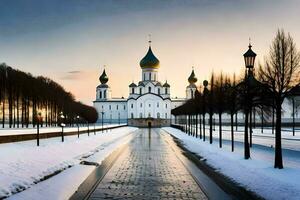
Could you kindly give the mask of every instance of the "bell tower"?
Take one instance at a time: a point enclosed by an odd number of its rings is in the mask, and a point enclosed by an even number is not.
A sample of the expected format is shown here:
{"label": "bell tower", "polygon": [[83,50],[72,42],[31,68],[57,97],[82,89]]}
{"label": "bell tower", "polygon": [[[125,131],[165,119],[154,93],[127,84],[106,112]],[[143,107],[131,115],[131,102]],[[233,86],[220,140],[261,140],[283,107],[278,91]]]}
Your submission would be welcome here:
{"label": "bell tower", "polygon": [[111,98],[111,92],[110,88],[107,83],[109,79],[105,71],[105,69],[104,69],[100,77],[99,76],[99,80],[101,84],[98,87],[97,85],[96,94],[96,100],[106,100]]}

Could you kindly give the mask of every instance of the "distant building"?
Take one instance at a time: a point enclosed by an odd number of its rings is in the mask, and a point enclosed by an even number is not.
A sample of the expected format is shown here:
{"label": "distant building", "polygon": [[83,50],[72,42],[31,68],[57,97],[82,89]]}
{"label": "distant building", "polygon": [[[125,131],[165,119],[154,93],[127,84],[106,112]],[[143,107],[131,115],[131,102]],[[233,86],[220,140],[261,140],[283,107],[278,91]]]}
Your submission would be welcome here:
{"label": "distant building", "polygon": [[109,79],[104,69],[99,79],[101,84],[96,89],[96,99],[93,103],[98,112],[99,116],[98,120],[101,122],[103,113],[103,121],[106,123],[121,123],[128,122],[129,125],[144,127],[149,125],[154,126],[169,126],[172,118],[171,113],[171,109],[181,105],[188,99],[193,98],[197,88],[195,84],[197,81],[193,69],[189,79],[188,77],[189,84],[186,88],[186,98],[170,98],[170,85],[166,82],[162,84],[158,78],[158,73],[160,66],[160,62],[153,53],[150,44],[148,51],[144,58],[140,62],[140,66],[142,70],[142,79],[136,85],[133,81],[129,86],[129,95],[127,99],[123,97],[121,98],[111,98],[111,90],[108,84],[107,85]]}

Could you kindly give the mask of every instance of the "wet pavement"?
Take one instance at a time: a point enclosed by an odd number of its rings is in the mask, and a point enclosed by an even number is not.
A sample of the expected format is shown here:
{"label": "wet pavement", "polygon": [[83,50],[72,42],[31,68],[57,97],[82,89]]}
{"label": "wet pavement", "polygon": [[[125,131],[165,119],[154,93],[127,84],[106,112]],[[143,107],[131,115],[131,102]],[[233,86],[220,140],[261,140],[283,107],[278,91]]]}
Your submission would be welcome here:
{"label": "wet pavement", "polygon": [[90,200],[109,199],[149,199],[153,200],[158,199],[208,199],[186,167],[183,164],[174,151],[159,131],[159,129],[140,129],[136,137],[129,143],[127,147],[101,181],[89,197]]}

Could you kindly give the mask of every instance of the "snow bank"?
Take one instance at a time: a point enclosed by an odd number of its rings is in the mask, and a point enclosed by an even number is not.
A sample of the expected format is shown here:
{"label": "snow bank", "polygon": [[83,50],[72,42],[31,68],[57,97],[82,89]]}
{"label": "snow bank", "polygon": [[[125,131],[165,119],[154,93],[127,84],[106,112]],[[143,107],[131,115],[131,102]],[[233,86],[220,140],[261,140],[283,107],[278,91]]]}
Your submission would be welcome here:
{"label": "snow bank", "polygon": [[[0,197],[10,196],[14,193],[18,192],[33,186],[36,187],[47,181],[52,180],[57,176],[69,173],[61,173],[42,182],[39,182],[48,177],[65,170],[65,172],[72,170],[74,165],[77,166],[83,160],[89,159],[93,157],[97,158],[97,162],[100,164],[103,159],[116,148],[120,145],[128,141],[132,134],[132,132],[137,129],[132,127],[124,127],[111,130],[103,133],[99,131],[96,135],[90,134],[89,138],[87,134],[83,135],[78,140],[77,136],[72,136],[66,137],[64,143],[60,142],[60,138],[52,138],[43,140],[40,147],[35,146],[35,141],[28,141],[15,143],[1,144],[0,147],[0,155],[1,159],[0,166]],[[71,191],[73,193],[81,182],[83,181],[81,180],[76,181],[76,178],[73,179],[71,184],[75,185]],[[18,196],[22,198],[26,191],[13,196],[11,197]],[[86,168],[80,173],[88,174],[89,170]],[[61,187],[62,192],[69,189],[67,187]],[[62,179],[58,179],[57,184],[61,184]],[[48,194],[58,193],[54,191],[49,191]],[[45,190],[49,190],[46,183],[42,185],[46,185]],[[73,177],[80,175],[75,173]],[[30,199],[40,199],[38,198],[27,198]],[[58,199],[54,197],[48,199]],[[53,185],[57,190],[56,184]],[[66,198],[57,198],[61,200]],[[41,192],[44,188],[40,188]]]}
{"label": "snow bank", "polygon": [[187,148],[207,160],[205,161],[218,171],[227,176],[246,188],[258,194],[267,199],[275,200],[282,199],[294,200],[299,199],[300,193],[300,152],[294,151],[287,151],[284,156],[285,164],[284,162],[285,168],[281,170],[273,168],[273,164],[274,156],[273,149],[265,146],[254,146],[251,150],[251,160],[243,160],[243,144],[239,142],[235,145],[236,150],[234,153],[230,152],[230,143],[228,142],[223,144],[224,148],[220,149],[215,141],[211,146],[208,141],[204,142],[198,138],[186,135],[185,133],[177,129],[171,128],[164,128],[165,131],[180,139]]}

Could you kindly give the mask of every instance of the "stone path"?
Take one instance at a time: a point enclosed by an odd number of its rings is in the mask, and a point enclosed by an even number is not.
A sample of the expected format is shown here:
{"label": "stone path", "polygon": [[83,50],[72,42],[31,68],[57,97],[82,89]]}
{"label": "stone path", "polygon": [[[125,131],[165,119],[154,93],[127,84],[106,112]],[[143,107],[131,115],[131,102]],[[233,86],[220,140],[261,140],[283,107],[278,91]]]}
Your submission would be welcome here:
{"label": "stone path", "polygon": [[160,199],[207,199],[206,196],[190,174],[175,154],[169,145],[164,141],[163,136],[153,129],[140,129],[139,135],[130,142],[128,147],[121,155],[113,166],[108,172],[93,192],[89,198],[90,200],[109,199],[147,199],[151,200]]}

